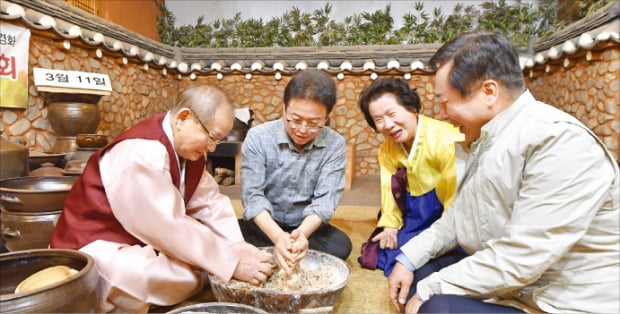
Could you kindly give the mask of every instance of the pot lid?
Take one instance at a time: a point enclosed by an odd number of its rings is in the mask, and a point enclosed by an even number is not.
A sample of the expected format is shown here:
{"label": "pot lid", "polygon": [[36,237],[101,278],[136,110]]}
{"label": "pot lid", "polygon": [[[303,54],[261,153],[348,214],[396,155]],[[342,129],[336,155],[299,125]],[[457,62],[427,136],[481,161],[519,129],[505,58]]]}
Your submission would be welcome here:
{"label": "pot lid", "polygon": [[0,151],[5,152],[18,151],[23,151],[27,152],[29,150],[26,146],[15,143],[8,140],[4,138],[0,137]]}

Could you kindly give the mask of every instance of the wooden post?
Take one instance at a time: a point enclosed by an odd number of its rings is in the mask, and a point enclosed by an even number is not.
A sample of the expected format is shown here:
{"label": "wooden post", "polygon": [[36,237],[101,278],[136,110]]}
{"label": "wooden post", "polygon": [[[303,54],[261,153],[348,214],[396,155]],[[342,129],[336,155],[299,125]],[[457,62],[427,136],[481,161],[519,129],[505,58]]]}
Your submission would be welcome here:
{"label": "wooden post", "polygon": [[238,149],[236,154],[235,155],[235,159],[234,180],[234,184],[237,185],[241,183],[241,179],[240,172],[242,156],[241,149]]}
{"label": "wooden post", "polygon": [[354,165],[355,159],[355,146],[353,145],[347,145],[346,150],[347,157],[345,169],[345,186],[344,190],[346,191],[350,191],[352,187],[352,184],[355,173]]}

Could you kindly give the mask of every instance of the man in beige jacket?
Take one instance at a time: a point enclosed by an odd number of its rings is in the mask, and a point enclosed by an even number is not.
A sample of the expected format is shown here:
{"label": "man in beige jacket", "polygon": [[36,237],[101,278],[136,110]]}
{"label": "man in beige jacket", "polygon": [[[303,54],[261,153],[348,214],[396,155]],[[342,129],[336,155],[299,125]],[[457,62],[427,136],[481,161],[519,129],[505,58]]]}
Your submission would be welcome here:
{"label": "man in beige jacket", "polygon": [[[619,313],[620,309],[620,262],[619,171],[616,161],[596,135],[572,116],[536,100],[526,89],[517,53],[506,38],[496,33],[475,32],[462,34],[439,49],[430,64],[438,66],[435,79],[435,91],[442,107],[442,116],[458,126],[472,144],[463,180],[459,186],[453,206],[428,229],[404,245],[397,264],[388,280],[392,302],[399,308],[406,304],[405,312],[517,312],[522,311]],[[468,254],[460,256],[453,251],[460,245]]]}

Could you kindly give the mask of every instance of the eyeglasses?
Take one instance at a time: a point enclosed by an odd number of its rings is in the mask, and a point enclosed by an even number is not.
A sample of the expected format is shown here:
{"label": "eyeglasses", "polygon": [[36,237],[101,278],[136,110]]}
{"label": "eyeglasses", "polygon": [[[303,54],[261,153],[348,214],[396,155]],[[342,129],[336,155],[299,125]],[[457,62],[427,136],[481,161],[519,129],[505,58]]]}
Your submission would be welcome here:
{"label": "eyeglasses", "polygon": [[194,112],[192,110],[192,113],[193,115],[204,130],[206,133],[208,137],[209,143],[214,144],[216,145],[221,143],[224,140],[222,139],[216,139],[211,135],[209,131],[206,127]]}
{"label": "eyeglasses", "polygon": [[302,129],[300,128],[304,127],[308,133],[315,133],[320,131],[323,127],[324,126],[316,125],[310,125],[297,121],[290,119],[286,119],[287,123],[289,123],[291,128],[295,130]]}

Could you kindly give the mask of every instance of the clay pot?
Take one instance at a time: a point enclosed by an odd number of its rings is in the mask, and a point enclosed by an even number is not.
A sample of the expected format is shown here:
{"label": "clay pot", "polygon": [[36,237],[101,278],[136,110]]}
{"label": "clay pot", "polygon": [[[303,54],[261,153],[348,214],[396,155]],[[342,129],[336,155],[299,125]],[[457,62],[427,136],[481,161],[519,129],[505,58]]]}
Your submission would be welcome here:
{"label": "clay pot", "polygon": [[[95,313],[97,301],[96,288],[99,276],[95,267],[93,258],[83,252],[72,250],[50,249],[38,249],[12,252],[0,254],[0,305],[3,313]],[[78,273],[58,282],[34,290],[18,293],[13,293],[17,285],[24,279],[40,270],[57,265],[65,265],[78,271]]]}
{"label": "clay pot", "polygon": [[76,142],[79,148],[100,148],[104,146],[108,143],[108,138],[106,135],[94,134],[76,134]]}
{"label": "clay pot", "polygon": [[45,176],[35,177],[27,176],[0,180],[0,204],[6,209],[13,212],[43,212],[61,210],[64,206],[64,202],[68,193],[77,179],[77,176]]}
{"label": "clay pot", "polygon": [[73,102],[56,102],[48,104],[48,119],[52,128],[58,136],[74,136],[80,133],[95,133],[100,120],[100,110],[96,104]]}
{"label": "clay pot", "polygon": [[56,223],[59,218],[62,211],[38,212],[11,212],[3,208],[0,211],[0,226],[2,239],[7,250],[12,251],[35,249],[44,249],[48,248],[52,233]]}
{"label": "clay pot", "polygon": [[16,143],[11,142],[5,139],[0,137],[0,179],[27,176],[29,171],[29,152],[27,147]]}
{"label": "clay pot", "polygon": [[50,153],[34,151],[29,151],[29,165],[30,171],[40,168],[44,163],[51,163],[55,166],[61,168],[65,167],[65,159],[66,153]]}
{"label": "clay pot", "polygon": [[56,139],[50,151],[54,153],[60,153],[67,154],[76,151],[78,147],[75,140],[75,136],[56,136]]}
{"label": "clay pot", "polygon": [[73,137],[80,133],[95,133],[100,120],[100,111],[97,104],[101,97],[100,95],[65,93],[45,93],[44,99],[47,106],[48,120],[52,128],[58,136],[68,136]]}
{"label": "clay pot", "polygon": [[32,171],[30,171],[29,176],[62,176],[62,169],[58,167],[55,167],[53,163],[44,163],[38,168]]}

